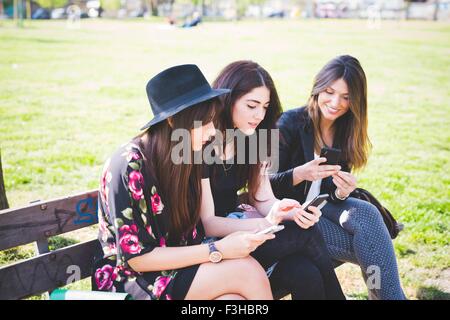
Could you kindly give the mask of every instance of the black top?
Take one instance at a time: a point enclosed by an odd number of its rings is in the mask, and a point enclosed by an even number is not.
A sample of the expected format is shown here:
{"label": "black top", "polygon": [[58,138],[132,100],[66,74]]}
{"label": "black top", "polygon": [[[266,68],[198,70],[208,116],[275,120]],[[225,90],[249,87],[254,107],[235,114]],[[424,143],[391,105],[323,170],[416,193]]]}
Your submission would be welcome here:
{"label": "black top", "polygon": [[[308,114],[306,107],[300,108],[292,109],[283,113],[278,122],[278,127],[280,131],[279,164],[279,169],[277,174],[271,175],[270,180],[274,193],[277,198],[290,198],[295,199],[301,203],[305,201],[312,183],[309,181],[304,181],[293,187],[293,171],[295,167],[302,165],[310,161],[314,160],[314,131],[312,121]],[[342,201],[335,197],[335,193],[336,187],[332,181],[332,177],[328,177],[322,180],[320,194],[326,193],[330,195],[329,201],[336,203]],[[343,171],[351,172],[348,165],[345,161],[340,161],[339,164]],[[333,148],[340,148],[338,144],[334,141]]]}
{"label": "black top", "polygon": [[238,191],[243,187],[238,180],[238,166],[235,158],[233,158],[234,164],[231,163],[231,159],[223,164],[204,165],[206,166],[207,177],[204,172],[203,178],[209,177],[213,199],[214,200],[215,214],[218,216],[226,217],[227,214],[231,212],[237,211],[238,201]]}

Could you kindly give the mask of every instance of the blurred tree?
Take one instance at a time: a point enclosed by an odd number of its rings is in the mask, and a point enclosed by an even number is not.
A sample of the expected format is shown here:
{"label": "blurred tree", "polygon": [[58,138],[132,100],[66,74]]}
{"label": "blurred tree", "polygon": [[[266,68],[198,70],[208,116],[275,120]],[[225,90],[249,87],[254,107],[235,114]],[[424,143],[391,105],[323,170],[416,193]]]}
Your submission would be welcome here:
{"label": "blurred tree", "polygon": [[22,0],[14,0],[13,5],[13,17],[17,24],[17,26],[22,28],[24,25],[23,26],[24,10],[24,4]]}
{"label": "blurred tree", "polygon": [[31,0],[26,0],[26,17],[27,19],[31,19],[31,13],[32,15],[31,8]]}
{"label": "blurred tree", "polygon": [[440,7],[440,2],[439,0],[435,0],[435,8],[433,16],[433,20],[436,21],[438,20],[439,9]]}
{"label": "blurred tree", "polygon": [[237,14],[238,18],[242,18],[245,14],[249,5],[257,5],[261,6],[266,2],[268,1],[264,0],[236,0],[237,12]]}
{"label": "blurred tree", "polygon": [[[405,13],[405,17],[407,21],[410,17],[410,11],[411,3],[420,2],[427,2],[427,0],[405,0],[406,4],[405,9],[406,15]],[[435,22],[438,18],[439,11],[440,5],[440,1],[438,0],[434,0],[435,8],[433,14],[433,19]]]}
{"label": "blurred tree", "polygon": [[152,16],[158,16],[158,6],[161,4],[166,4],[166,3],[170,4],[170,5],[172,9],[173,3],[176,1],[174,0],[144,0],[144,2],[149,10],[150,10]]}
{"label": "blurred tree", "polygon": [[66,0],[33,0],[37,3],[42,7],[45,8],[52,8],[50,9],[63,7],[69,2]]}
{"label": "blurred tree", "polygon": [[18,16],[18,1],[16,0],[14,0],[13,7],[13,16],[14,20],[17,20]]}
{"label": "blurred tree", "polygon": [[101,7],[106,10],[117,10],[121,8],[121,1],[119,0],[101,0]]}
{"label": "blurred tree", "polygon": [[148,2],[148,6],[150,9],[152,17],[153,16],[158,16],[158,7],[159,1],[157,0],[146,0],[147,4]]}
{"label": "blurred tree", "polygon": [[206,7],[205,0],[191,0],[191,1],[195,8],[196,7],[200,6],[201,8],[200,14],[203,16],[206,12]]}

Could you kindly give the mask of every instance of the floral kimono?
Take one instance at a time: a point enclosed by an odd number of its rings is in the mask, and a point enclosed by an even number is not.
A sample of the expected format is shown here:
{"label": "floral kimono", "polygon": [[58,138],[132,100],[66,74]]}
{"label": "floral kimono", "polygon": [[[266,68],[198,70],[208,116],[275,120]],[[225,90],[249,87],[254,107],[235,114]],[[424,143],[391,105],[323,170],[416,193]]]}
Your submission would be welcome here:
{"label": "floral kimono", "polygon": [[[92,278],[93,289],[101,291],[127,292],[135,299],[184,299],[188,291],[199,265],[190,266],[182,269],[139,273],[134,271],[128,264],[129,259],[151,252],[155,247],[166,247],[167,231],[167,217],[170,213],[166,211],[152,178],[145,175],[143,155],[138,146],[129,142],[120,148],[105,164],[101,178],[98,202],[99,233],[98,238],[103,249],[103,258],[96,261]],[[178,246],[201,244],[204,239],[204,230],[200,223],[198,226],[183,236]]]}

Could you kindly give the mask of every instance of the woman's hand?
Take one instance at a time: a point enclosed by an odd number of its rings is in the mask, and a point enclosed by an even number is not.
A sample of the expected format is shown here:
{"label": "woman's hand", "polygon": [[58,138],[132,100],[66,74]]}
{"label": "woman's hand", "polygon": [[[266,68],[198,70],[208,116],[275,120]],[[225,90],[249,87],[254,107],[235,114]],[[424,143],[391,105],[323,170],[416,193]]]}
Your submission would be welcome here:
{"label": "woman's hand", "polygon": [[309,213],[307,212],[302,208],[301,208],[297,211],[293,217],[293,219],[301,228],[306,229],[310,228],[318,222],[322,214],[320,210],[316,207],[310,205],[307,209],[313,213]]}
{"label": "woman's hand", "polygon": [[294,182],[300,182],[305,180],[309,181],[313,181],[326,178],[333,175],[337,174],[341,168],[339,165],[319,165],[322,163],[327,162],[326,158],[323,157],[313,160],[295,168],[294,171]]}
{"label": "woman's hand", "polygon": [[296,200],[284,198],[284,199],[278,201],[273,204],[271,209],[269,213],[266,218],[272,225],[276,225],[280,223],[285,220],[291,220],[293,215],[291,211],[295,209],[300,209],[301,207],[300,203]]}
{"label": "woman's hand", "polygon": [[355,176],[350,173],[342,171],[337,172],[339,173],[333,175],[333,182],[337,187],[336,192],[338,197],[343,198],[345,198],[349,196],[351,192],[353,192],[356,188],[357,180]]}
{"label": "woman's hand", "polygon": [[275,234],[269,234],[259,235],[249,232],[239,231],[230,234],[227,236],[216,242],[216,246],[222,254],[224,259],[234,259],[247,257],[252,252],[266,241],[275,238]]}

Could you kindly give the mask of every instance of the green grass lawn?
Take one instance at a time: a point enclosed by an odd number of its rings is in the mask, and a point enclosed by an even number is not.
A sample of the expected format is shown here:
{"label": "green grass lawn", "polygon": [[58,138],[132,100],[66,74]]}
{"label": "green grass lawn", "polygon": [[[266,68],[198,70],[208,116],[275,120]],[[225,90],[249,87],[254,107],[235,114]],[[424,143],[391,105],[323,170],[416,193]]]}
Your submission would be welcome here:
{"label": "green grass lawn", "polygon": [[[184,63],[197,63],[211,82],[225,64],[238,59],[252,59],[266,68],[275,80],[284,108],[289,109],[305,103],[314,76],[327,61],[339,54],[350,54],[359,58],[367,74],[369,90],[369,132],[374,146],[368,167],[358,175],[359,185],[373,192],[406,227],[395,242],[402,282],[409,299],[448,299],[450,295],[450,252],[449,248],[450,208],[449,196],[450,120],[450,23],[383,21],[379,29],[369,29],[364,21],[323,20],[319,21],[261,21],[206,23],[195,29],[169,29],[160,22],[144,21],[81,20],[81,29],[67,29],[64,21],[26,22],[24,29],[19,29],[10,21],[0,21],[0,143],[7,194],[11,207],[19,206],[38,199],[49,199],[97,187],[102,164],[112,151],[135,134],[152,117],[145,93],[145,85],[149,78],[167,67]],[[347,295],[357,299],[368,297],[358,267],[348,264],[338,268],[338,274]],[[4,263],[12,258],[0,252],[0,260]]]}

